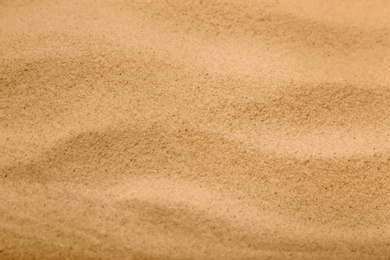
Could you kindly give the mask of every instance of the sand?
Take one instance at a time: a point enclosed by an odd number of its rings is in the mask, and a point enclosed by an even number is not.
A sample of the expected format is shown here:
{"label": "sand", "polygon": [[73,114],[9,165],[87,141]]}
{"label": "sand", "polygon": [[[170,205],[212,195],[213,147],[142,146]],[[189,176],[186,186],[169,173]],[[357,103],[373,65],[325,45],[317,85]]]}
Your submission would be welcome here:
{"label": "sand", "polygon": [[390,55],[390,1],[378,1],[199,0],[195,1],[99,0],[28,1],[0,0],[0,259],[390,259]]}

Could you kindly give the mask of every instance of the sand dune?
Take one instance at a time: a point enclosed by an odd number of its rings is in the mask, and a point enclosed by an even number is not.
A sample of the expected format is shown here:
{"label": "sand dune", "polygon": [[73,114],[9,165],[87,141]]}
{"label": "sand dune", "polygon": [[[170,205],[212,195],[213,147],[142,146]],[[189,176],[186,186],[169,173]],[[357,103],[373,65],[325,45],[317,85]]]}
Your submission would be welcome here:
{"label": "sand dune", "polygon": [[389,3],[381,1],[270,1],[266,0],[160,1],[135,0],[85,1],[14,1],[2,0],[0,7],[0,259],[46,259],[83,258],[144,259],[385,259],[390,257],[390,80]]}

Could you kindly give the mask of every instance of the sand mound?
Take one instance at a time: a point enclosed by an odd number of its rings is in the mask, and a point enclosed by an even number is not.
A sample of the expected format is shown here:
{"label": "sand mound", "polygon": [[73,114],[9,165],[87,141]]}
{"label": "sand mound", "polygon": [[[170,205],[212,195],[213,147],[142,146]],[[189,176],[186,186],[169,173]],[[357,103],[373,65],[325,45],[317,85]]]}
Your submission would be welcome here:
{"label": "sand mound", "polygon": [[277,259],[387,259],[390,255],[390,203],[390,78],[388,73],[389,33],[388,3],[355,1],[321,3],[317,1],[233,1],[229,0],[189,1],[49,1],[0,1],[0,259],[70,258],[159,259],[163,258],[218,259],[264,258]]}

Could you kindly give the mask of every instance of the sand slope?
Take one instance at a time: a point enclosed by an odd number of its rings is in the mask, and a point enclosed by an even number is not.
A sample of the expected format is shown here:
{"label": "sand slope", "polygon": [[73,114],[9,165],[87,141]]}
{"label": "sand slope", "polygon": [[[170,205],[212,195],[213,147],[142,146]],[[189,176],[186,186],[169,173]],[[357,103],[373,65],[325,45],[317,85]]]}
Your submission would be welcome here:
{"label": "sand slope", "polygon": [[47,259],[83,258],[122,259],[357,259],[389,259],[390,253],[390,62],[390,4],[385,1],[268,1],[247,0],[149,1],[144,0],[76,1],[0,1],[0,259]]}

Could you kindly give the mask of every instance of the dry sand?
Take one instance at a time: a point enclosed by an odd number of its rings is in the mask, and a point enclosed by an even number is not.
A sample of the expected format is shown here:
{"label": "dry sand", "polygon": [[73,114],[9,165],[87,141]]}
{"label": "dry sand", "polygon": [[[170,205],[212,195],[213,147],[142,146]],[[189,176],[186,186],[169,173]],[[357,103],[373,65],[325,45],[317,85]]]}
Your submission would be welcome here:
{"label": "dry sand", "polygon": [[390,1],[367,1],[209,0],[187,1],[96,0],[30,1],[0,0],[0,259],[64,259],[68,258],[141,259],[290,259],[390,259]]}

